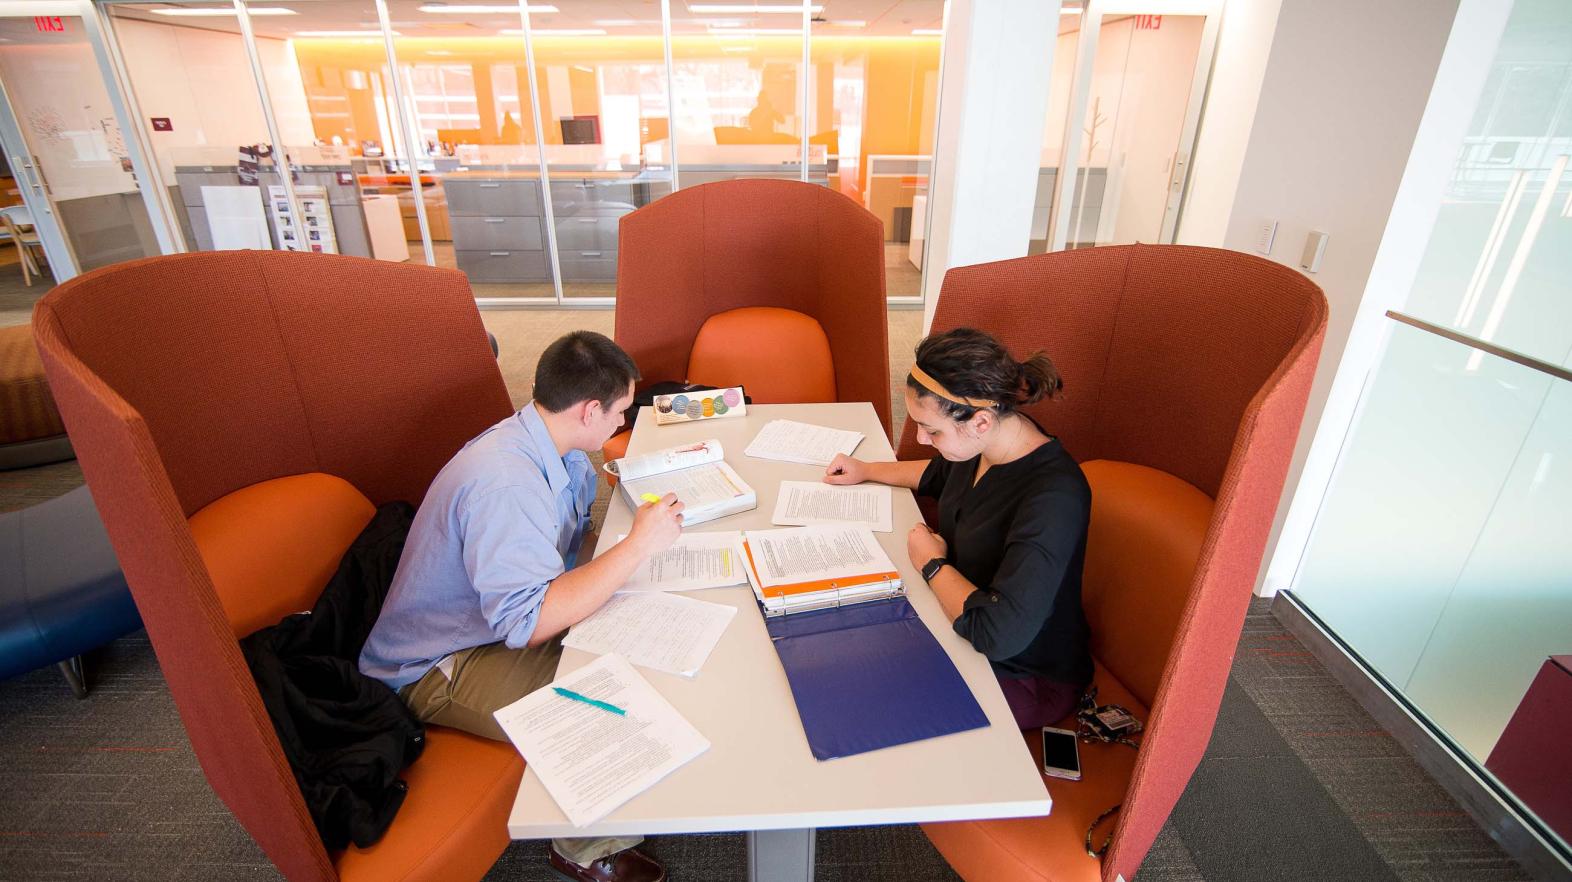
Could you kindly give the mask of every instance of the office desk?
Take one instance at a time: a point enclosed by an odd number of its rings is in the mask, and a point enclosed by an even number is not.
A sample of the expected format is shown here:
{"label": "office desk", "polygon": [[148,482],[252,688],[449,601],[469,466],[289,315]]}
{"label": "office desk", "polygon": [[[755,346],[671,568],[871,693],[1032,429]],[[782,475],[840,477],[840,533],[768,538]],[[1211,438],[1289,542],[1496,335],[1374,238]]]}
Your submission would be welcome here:
{"label": "office desk", "polygon": [[[782,667],[771,645],[750,588],[743,586],[690,593],[698,599],[730,604],[739,611],[706,664],[693,680],[640,668],[640,673],[713,744],[707,752],[596,823],[579,829],[570,825],[531,768],[524,775],[508,825],[513,838],[748,831],[749,878],[758,882],[812,879],[814,828],[1046,815],[1050,798],[985,659],[955,633],[934,596],[907,559],[905,533],[920,517],[911,492],[894,489],[894,533],[876,534],[907,585],[910,602],[950,656],[993,724],[988,727],[824,762],[812,758]],[[766,421],[784,418],[861,431],[867,436],[856,452],[863,459],[890,461],[895,457],[869,403],[751,405],[746,417],[658,427],[647,408],[628,446],[631,454],[712,438],[721,440],[727,460],[758,493],[758,509],[699,525],[695,532],[769,528],[780,480],[818,480],[822,467],[747,458],[742,452]],[[619,494],[613,499],[601,536],[603,549],[631,527],[631,509]],[[566,649],[558,673],[575,670],[593,659],[587,652]]]}

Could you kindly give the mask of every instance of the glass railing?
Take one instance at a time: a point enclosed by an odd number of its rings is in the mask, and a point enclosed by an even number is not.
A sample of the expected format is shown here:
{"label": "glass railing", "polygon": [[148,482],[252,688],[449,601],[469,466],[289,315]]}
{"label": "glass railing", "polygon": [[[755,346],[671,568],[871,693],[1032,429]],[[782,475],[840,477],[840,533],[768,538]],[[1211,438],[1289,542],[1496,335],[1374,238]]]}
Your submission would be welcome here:
{"label": "glass railing", "polygon": [[[1572,371],[1403,314],[1387,313],[1392,322],[1386,352],[1368,380],[1291,593],[1470,764],[1510,796],[1513,787],[1490,773],[1501,765],[1495,749],[1549,658],[1572,652]],[[1561,830],[1558,846],[1565,851],[1567,831]]]}

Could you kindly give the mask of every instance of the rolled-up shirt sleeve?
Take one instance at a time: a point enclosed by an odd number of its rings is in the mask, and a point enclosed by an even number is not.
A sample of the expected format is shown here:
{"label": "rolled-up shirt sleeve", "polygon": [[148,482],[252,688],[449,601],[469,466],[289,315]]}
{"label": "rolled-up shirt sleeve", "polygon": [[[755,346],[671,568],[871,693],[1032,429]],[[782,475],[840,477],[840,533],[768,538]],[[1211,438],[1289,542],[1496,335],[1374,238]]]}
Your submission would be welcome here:
{"label": "rolled-up shirt sleeve", "polygon": [[559,528],[552,510],[539,504],[539,496],[520,488],[500,488],[468,501],[461,523],[463,531],[463,564],[479,597],[481,611],[496,637],[512,649],[526,646],[538,623],[540,609],[549,583],[565,573],[565,562],[557,546]]}
{"label": "rolled-up shirt sleeve", "polygon": [[1009,528],[1003,558],[991,584],[979,586],[963,603],[963,610],[954,623],[954,630],[992,661],[1004,661],[1021,653],[1041,630],[1054,609],[1064,577],[1088,525],[1089,502],[1070,490],[1054,489],[1023,501]]}

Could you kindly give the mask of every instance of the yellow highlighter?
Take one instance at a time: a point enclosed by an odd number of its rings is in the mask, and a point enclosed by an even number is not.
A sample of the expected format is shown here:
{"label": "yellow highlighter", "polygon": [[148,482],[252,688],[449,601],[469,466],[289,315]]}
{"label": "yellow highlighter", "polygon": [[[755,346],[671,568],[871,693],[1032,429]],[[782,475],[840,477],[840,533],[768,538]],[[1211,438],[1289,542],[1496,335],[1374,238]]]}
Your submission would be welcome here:
{"label": "yellow highlighter", "polygon": [[662,497],[656,494],[648,492],[641,494],[640,498],[647,503],[661,503]]}

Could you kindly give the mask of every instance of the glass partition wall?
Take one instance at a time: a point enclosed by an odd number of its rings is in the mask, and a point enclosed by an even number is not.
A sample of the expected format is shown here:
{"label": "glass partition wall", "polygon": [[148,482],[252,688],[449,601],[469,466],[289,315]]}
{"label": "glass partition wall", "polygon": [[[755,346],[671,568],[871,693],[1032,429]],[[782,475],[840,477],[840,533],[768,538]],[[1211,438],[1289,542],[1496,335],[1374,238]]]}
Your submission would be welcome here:
{"label": "glass partition wall", "polygon": [[456,268],[466,273],[481,303],[605,305],[614,302],[619,218],[677,189],[717,180],[770,177],[832,186],[878,213],[886,226],[888,291],[893,302],[920,302],[925,193],[935,126],[943,0],[908,0],[897,8],[872,10],[857,2],[731,4],[676,0],[632,4],[613,0],[447,3],[434,0],[99,0],[125,58],[125,74],[144,119],[163,120],[148,134],[190,250],[241,247],[309,249]]}
{"label": "glass partition wall", "polygon": [[1551,690],[1572,676],[1572,394],[1572,302],[1567,296],[1572,257],[1572,8],[1559,0],[1516,0],[1465,138],[1403,310],[1387,314],[1385,350],[1368,378],[1289,595],[1314,616],[1477,774],[1514,800],[1548,843],[1567,856],[1572,829],[1564,797],[1545,792],[1551,773],[1523,747],[1546,727]]}

